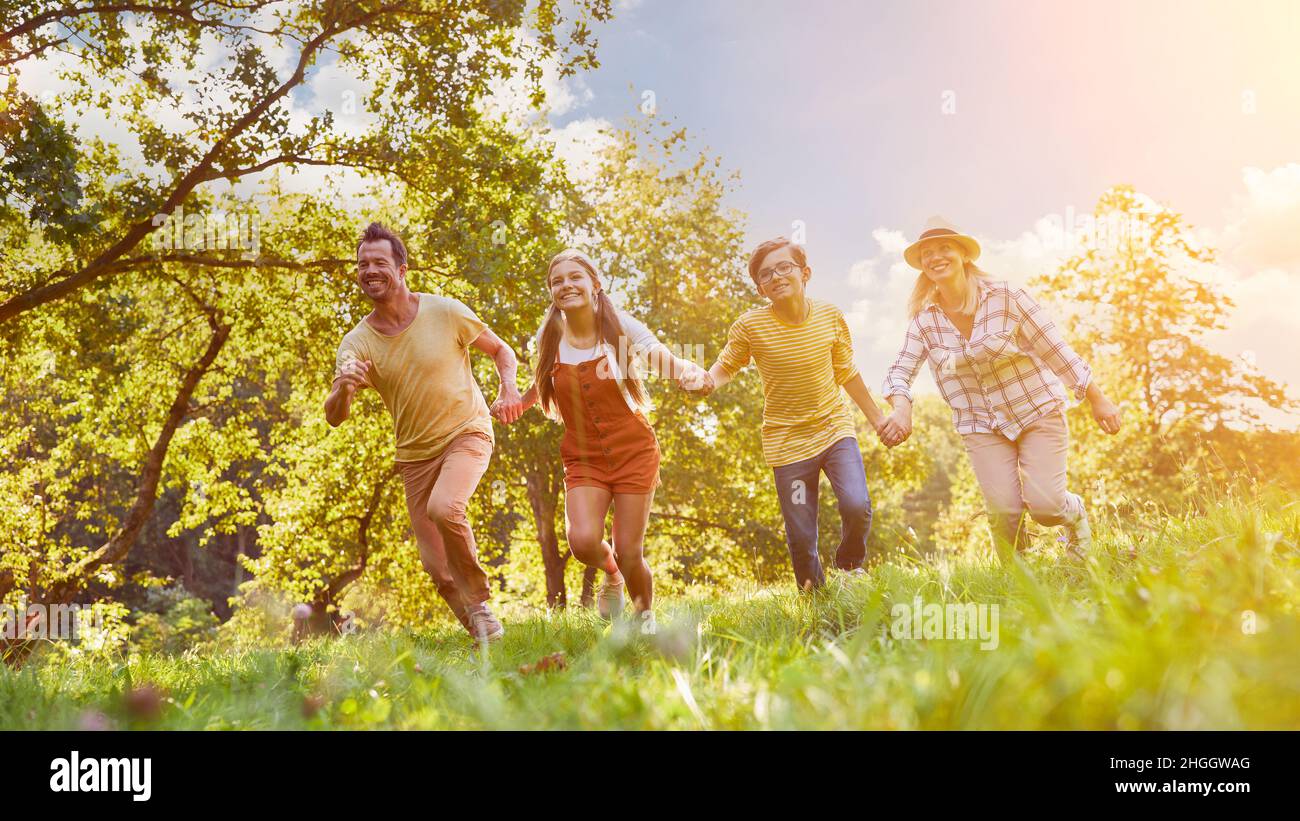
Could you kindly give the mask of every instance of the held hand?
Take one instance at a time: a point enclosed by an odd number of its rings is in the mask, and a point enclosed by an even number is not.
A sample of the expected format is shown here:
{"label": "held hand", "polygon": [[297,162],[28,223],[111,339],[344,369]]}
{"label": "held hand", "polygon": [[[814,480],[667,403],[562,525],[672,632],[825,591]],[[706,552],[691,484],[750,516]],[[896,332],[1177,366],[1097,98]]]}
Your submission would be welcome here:
{"label": "held hand", "polygon": [[503,385],[497,399],[492,405],[490,411],[492,416],[504,424],[511,424],[522,416],[524,410],[522,397],[515,385]]}
{"label": "held hand", "polygon": [[1099,396],[1091,405],[1092,414],[1099,427],[1108,435],[1116,435],[1122,427],[1122,408],[1117,406],[1104,396]]}
{"label": "held hand", "polygon": [[370,360],[360,361],[362,360],[351,359],[343,363],[338,381],[343,388],[350,394],[354,393],[358,389],[369,385],[368,376],[369,370],[372,365]]}
{"label": "held hand", "polygon": [[893,448],[903,441],[902,435],[890,421],[886,418],[876,430],[877,435],[881,442],[888,448]]}
{"label": "held hand", "polygon": [[912,432],[911,413],[895,409],[882,423],[877,431],[879,437],[886,446],[891,448],[905,441]]}
{"label": "held hand", "polygon": [[697,365],[691,364],[679,381],[681,388],[693,396],[699,398],[706,396],[712,392],[716,387],[710,374],[705,370]]}
{"label": "held hand", "polygon": [[687,362],[678,377],[678,383],[680,388],[686,391],[693,391],[698,389],[702,383],[702,369],[693,363]]}

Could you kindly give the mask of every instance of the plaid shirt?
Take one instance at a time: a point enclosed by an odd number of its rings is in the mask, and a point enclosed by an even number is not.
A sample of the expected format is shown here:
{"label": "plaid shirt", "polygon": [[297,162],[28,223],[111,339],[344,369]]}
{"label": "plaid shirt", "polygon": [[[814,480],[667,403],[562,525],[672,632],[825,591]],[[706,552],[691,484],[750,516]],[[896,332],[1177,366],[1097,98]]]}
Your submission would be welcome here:
{"label": "plaid shirt", "polygon": [[999,433],[1014,441],[1027,426],[1068,401],[1067,386],[1079,400],[1084,397],[1091,378],[1091,369],[1069,346],[1042,308],[1026,291],[1003,282],[991,282],[975,278],[980,293],[970,340],[966,340],[937,305],[930,303],[910,322],[903,347],[888,371],[882,388],[887,398],[899,394],[911,399],[910,387],[923,359],[927,359],[942,395],[952,409],[954,423],[959,433]]}

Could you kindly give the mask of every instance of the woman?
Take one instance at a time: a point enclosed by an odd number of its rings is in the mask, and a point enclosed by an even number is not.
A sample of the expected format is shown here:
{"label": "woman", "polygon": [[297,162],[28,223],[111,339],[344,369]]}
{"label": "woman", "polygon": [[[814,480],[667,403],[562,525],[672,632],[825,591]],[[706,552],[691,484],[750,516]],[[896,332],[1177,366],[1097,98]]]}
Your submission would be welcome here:
{"label": "woman", "polygon": [[[642,357],[657,375],[678,380],[699,367],[672,354],[642,323],[615,308],[603,288],[597,267],[585,254],[569,248],[554,257],[548,266],[547,282],[553,301],[535,341],[535,381],[522,399],[525,410],[538,402],[548,417],[562,420],[565,430],[560,447],[565,469],[567,536],[572,554],[586,565],[603,569],[607,575],[598,600],[599,615],[610,620],[623,612],[625,583],[638,615],[652,611],[654,581],[643,554],[644,536],[658,475],[660,451],[646,414],[649,405],[634,359]],[[604,538],[604,522],[613,504],[613,548]]]}
{"label": "woman", "polygon": [[904,253],[907,263],[920,271],[908,307],[910,321],[904,344],[884,381],[884,392],[894,409],[880,433],[887,445],[897,444],[911,434],[911,385],[923,359],[928,359],[934,378],[950,408],[982,490],[999,555],[1024,548],[1024,512],[1044,526],[1064,525],[1066,546],[1082,557],[1092,540],[1083,498],[1066,490],[1068,429],[1064,412],[1070,390],[1077,399],[1088,398],[1094,418],[1105,433],[1113,435],[1119,431],[1121,412],[1092,380],[1090,367],[1070,348],[1040,305],[1025,290],[992,279],[974,264],[981,251],[975,239],[945,227],[925,231]]}

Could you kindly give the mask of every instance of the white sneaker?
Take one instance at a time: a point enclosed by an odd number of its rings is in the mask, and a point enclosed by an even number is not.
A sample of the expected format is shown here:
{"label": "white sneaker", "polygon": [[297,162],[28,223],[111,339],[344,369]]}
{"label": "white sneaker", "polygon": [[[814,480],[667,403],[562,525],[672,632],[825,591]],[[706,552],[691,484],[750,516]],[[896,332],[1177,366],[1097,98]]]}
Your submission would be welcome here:
{"label": "white sneaker", "polygon": [[1078,558],[1085,558],[1092,547],[1092,536],[1087,512],[1083,505],[1083,499],[1076,494],[1071,494],[1079,503],[1080,515],[1076,521],[1064,526],[1065,541],[1067,549]]}
{"label": "white sneaker", "polygon": [[598,613],[602,619],[610,620],[615,616],[621,616],[625,608],[624,587],[625,587],[623,578],[620,573],[612,576],[607,574],[605,582],[598,596],[597,607]]}
{"label": "white sneaker", "polygon": [[485,604],[475,606],[471,605],[467,610],[467,618],[471,635],[480,642],[494,641],[501,638],[504,634],[504,627]]}

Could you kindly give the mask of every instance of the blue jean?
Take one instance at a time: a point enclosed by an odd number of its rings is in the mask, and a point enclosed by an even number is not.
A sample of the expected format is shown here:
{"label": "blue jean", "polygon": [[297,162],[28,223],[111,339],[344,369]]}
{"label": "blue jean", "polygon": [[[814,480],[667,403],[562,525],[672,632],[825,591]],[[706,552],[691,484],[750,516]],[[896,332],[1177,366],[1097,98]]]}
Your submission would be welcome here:
{"label": "blue jean", "polygon": [[826,581],[818,552],[818,507],[819,473],[825,472],[837,499],[841,522],[841,540],[835,556],[835,565],[844,570],[851,570],[861,566],[866,556],[866,544],[871,525],[872,509],[862,457],[855,437],[844,437],[814,457],[773,469],[789,550],[797,584],[803,589],[810,580],[813,587],[819,587]]}

